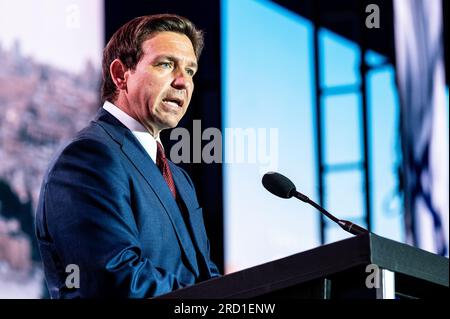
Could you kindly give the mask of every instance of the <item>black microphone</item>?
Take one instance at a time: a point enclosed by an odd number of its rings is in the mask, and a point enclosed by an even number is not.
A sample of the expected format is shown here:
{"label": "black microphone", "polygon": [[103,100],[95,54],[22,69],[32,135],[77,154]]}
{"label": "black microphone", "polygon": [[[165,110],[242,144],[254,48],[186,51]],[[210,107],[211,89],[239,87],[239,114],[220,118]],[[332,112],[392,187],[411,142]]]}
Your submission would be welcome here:
{"label": "black microphone", "polygon": [[289,198],[294,197],[313,206],[330,219],[339,225],[343,229],[348,232],[355,235],[364,234],[368,233],[368,231],[362,227],[351,222],[346,220],[341,220],[337,218],[331,214],[323,208],[303,194],[297,191],[295,185],[286,177],[276,172],[268,172],[263,176],[262,181],[263,186],[270,192],[275,195],[282,198]]}

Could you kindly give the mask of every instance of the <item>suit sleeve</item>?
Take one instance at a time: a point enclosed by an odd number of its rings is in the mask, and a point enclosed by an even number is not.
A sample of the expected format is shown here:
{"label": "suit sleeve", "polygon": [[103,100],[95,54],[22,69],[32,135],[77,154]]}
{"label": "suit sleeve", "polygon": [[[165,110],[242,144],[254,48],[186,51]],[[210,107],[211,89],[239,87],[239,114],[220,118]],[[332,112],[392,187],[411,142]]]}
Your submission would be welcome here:
{"label": "suit sleeve", "polygon": [[72,143],[64,150],[51,171],[45,185],[45,216],[47,230],[56,248],[63,268],[70,264],[78,265],[80,272],[80,285],[77,295],[84,298],[109,296],[142,298],[160,295],[185,286],[178,281],[175,275],[153,265],[151,260],[143,257],[138,236],[138,231],[130,205],[129,182],[118,156],[114,156],[113,151],[101,142],[83,139]]}

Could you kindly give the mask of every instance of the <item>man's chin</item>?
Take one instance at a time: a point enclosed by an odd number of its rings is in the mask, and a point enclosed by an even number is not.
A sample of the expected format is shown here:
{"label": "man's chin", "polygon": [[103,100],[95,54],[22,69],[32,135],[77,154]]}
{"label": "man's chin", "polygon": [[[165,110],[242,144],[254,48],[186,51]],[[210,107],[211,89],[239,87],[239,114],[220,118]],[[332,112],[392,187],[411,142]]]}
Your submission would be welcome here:
{"label": "man's chin", "polygon": [[167,121],[163,123],[161,123],[161,131],[164,130],[168,129],[172,129],[178,126],[179,120],[178,121],[172,120],[174,121]]}

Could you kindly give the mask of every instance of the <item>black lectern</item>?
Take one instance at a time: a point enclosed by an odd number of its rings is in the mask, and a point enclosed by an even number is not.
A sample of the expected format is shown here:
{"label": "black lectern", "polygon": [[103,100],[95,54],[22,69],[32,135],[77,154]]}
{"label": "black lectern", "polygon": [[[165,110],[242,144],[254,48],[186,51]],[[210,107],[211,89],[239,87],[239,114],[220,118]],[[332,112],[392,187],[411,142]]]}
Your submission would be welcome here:
{"label": "black lectern", "polygon": [[240,298],[337,299],[359,298],[370,299],[443,298],[448,296],[449,288],[449,259],[370,233],[353,237],[280,259],[207,281],[160,296],[159,298],[198,299]]}

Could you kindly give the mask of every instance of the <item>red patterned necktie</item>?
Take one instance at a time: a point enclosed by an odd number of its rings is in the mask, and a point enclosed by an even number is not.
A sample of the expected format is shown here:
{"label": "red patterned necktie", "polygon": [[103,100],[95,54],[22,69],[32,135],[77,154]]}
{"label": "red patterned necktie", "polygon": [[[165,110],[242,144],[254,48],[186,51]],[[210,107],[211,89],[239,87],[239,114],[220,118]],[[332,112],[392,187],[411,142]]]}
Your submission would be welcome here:
{"label": "red patterned necktie", "polygon": [[164,150],[160,142],[157,141],[157,155],[156,164],[161,172],[171,192],[175,199],[177,198],[177,194],[175,186],[168,162],[164,152]]}

